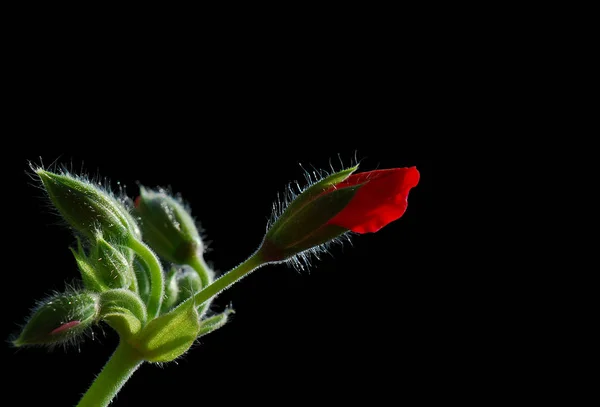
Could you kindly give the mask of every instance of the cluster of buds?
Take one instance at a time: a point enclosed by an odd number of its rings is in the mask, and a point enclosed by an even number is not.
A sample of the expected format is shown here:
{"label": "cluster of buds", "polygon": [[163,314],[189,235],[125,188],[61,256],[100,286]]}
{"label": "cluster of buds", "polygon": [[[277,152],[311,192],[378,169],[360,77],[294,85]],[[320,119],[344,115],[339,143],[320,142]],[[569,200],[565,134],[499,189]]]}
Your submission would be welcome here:
{"label": "cluster of buds", "polygon": [[[36,172],[52,203],[77,236],[78,246],[71,249],[81,276],[82,288],[78,290],[73,288],[62,294],[55,294],[37,306],[13,344],[19,346],[44,344],[52,346],[77,341],[96,323],[105,322],[117,331],[121,338],[140,350],[145,359],[152,361],[169,361],[183,353],[197,337],[220,327],[226,322],[231,310],[215,315],[207,315],[208,305],[178,309],[179,305],[212,282],[215,276],[203,259],[204,248],[199,231],[189,211],[182,202],[162,190],[153,191],[142,187],[134,206],[128,205],[129,199],[117,196],[87,180],[67,173],[55,173],[39,168]],[[183,315],[196,321],[184,329],[180,326],[171,326]],[[167,343],[178,341],[178,349],[171,349]],[[172,270],[168,275],[163,272],[165,266]]]}
{"label": "cluster of buds", "polygon": [[37,307],[20,334],[13,342],[17,346],[46,344],[51,345],[73,341],[96,323],[103,321],[116,330],[121,339],[147,362],[168,362],[182,355],[199,336],[205,335],[225,325],[232,310],[228,309],[219,314],[209,314],[210,301],[219,293],[256,268],[268,263],[295,262],[349,232],[361,234],[375,232],[405,214],[409,191],[419,183],[419,173],[415,167],[373,171],[355,174],[357,166],[331,174],[326,174],[304,189],[290,195],[289,201],[278,205],[260,247],[246,262],[217,279],[203,258],[204,246],[201,235],[188,207],[163,189],[153,190],[141,187],[139,197],[134,200],[117,196],[89,181],[65,172],[58,174],[39,168],[36,172],[55,207],[77,235],[78,246],[71,249],[81,276],[83,288],[52,296]]}

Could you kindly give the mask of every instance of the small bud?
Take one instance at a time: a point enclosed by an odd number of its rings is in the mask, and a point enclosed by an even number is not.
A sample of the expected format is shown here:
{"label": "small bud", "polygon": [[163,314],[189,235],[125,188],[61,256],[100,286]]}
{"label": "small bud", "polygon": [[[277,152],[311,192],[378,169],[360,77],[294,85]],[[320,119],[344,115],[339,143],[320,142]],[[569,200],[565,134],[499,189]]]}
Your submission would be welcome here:
{"label": "small bud", "polygon": [[177,306],[189,298],[195,293],[203,289],[201,280],[197,272],[189,266],[183,266],[178,271],[174,266],[171,271],[167,276],[165,290],[165,297],[162,306],[162,312],[164,313]]}
{"label": "small bud", "polygon": [[181,303],[203,288],[201,280],[197,272],[190,267],[184,266],[181,271],[177,276],[177,283],[179,287],[179,293],[177,304]]}
{"label": "small bud", "polygon": [[140,196],[135,200],[135,214],[137,215],[144,240],[160,257],[169,262],[177,264],[188,264],[193,257],[204,250],[200,235],[193,219],[182,204],[162,190],[154,191],[146,189],[142,187]]}
{"label": "small bud", "polygon": [[100,292],[108,288],[128,288],[131,284],[133,279],[134,273],[132,266],[123,252],[103,238],[102,234],[98,233],[94,237],[94,242],[91,248],[89,256],[86,256],[80,244],[77,252],[72,250],[82,275],[82,278],[86,287],[91,290]]}
{"label": "small bud", "polygon": [[76,230],[89,238],[93,238],[98,229],[111,238],[124,240],[130,236],[140,238],[139,228],[127,211],[111,194],[104,191],[92,184],[79,178],[74,177],[68,174],[57,174],[40,169],[36,171],[53,203],[68,223]]}
{"label": "small bud", "polygon": [[33,313],[20,335],[13,343],[16,346],[48,344],[53,345],[67,342],[74,339],[81,334],[95,322],[99,314],[99,296],[93,293],[84,292],[78,293],[59,294],[40,304]]}

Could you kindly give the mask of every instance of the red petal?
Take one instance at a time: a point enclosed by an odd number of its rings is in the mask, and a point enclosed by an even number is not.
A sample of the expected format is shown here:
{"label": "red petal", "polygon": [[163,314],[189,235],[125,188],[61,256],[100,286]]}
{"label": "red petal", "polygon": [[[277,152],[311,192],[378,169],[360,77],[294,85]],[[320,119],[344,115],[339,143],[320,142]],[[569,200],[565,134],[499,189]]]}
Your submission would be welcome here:
{"label": "red petal", "polygon": [[356,193],[354,197],[346,207],[327,223],[340,226],[358,233],[364,233],[375,232],[391,222],[400,218],[406,210],[409,191],[419,183],[420,175],[416,167],[370,171],[352,175],[342,182],[336,185],[336,189],[365,183]]}
{"label": "red petal", "polygon": [[81,322],[77,320],[75,321],[71,321],[64,324],[55,329],[50,332],[50,335],[58,334],[80,324]]}

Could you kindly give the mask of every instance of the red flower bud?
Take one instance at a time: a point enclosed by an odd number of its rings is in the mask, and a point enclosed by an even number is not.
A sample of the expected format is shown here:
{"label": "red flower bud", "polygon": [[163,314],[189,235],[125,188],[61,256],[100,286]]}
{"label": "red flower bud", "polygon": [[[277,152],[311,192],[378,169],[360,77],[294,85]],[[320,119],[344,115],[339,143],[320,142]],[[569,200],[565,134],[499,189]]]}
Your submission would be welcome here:
{"label": "red flower bud", "polygon": [[378,170],[350,175],[347,179],[340,183],[335,185],[335,189],[345,188],[363,184],[357,191],[351,201],[335,216],[326,223],[340,226],[358,233],[376,232],[384,226],[401,217],[406,210],[409,191],[419,183],[420,175],[415,166],[409,168],[401,168]]}
{"label": "red flower bud", "polygon": [[269,261],[278,261],[288,259],[306,250],[314,249],[333,240],[348,231],[359,233],[375,232],[403,215],[406,210],[409,191],[418,184],[420,175],[416,167],[381,170],[352,174],[358,167],[352,167],[326,177],[310,186],[292,200],[279,217],[270,227],[266,235],[261,248],[263,257]]}

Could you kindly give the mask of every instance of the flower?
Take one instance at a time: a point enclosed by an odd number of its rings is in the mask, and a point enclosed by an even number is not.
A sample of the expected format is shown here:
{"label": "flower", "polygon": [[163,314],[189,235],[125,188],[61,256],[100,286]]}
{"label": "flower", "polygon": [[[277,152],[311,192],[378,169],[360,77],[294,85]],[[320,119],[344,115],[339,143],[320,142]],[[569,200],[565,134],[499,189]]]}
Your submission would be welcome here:
{"label": "flower", "polygon": [[349,231],[360,233],[376,232],[389,223],[400,218],[406,211],[408,194],[419,182],[420,175],[416,167],[379,170],[353,174],[358,165],[328,176],[308,187],[290,202],[277,219],[270,227],[260,249],[265,260],[270,261],[278,261],[287,259],[303,251],[318,247]]}

